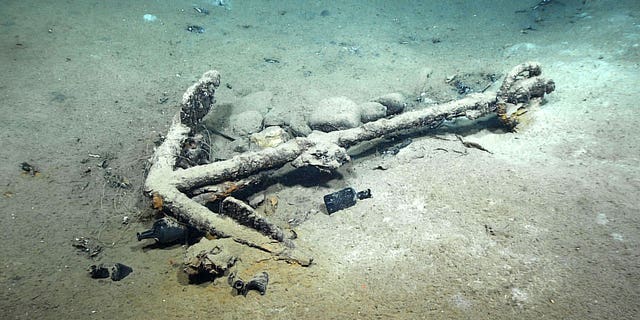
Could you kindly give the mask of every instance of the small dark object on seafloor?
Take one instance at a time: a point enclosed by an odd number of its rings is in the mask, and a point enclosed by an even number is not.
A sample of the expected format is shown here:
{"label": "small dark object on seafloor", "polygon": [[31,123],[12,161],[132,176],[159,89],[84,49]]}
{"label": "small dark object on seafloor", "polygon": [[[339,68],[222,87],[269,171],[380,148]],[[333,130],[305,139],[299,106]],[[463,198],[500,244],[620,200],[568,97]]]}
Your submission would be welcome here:
{"label": "small dark object on seafloor", "polygon": [[465,95],[470,93],[473,92],[473,89],[468,85],[462,82],[463,81],[456,80],[453,84],[456,89],[457,93],[461,95]]}
{"label": "small dark object on seafloor", "polygon": [[102,279],[110,277],[109,273],[109,269],[103,266],[105,265],[101,264],[97,266],[95,265],[91,265],[89,269],[90,277],[94,279]]}
{"label": "small dark object on seafloor", "polygon": [[269,276],[267,272],[262,272],[254,276],[254,278],[247,282],[242,290],[241,295],[246,296],[249,290],[254,290],[259,291],[261,295],[264,295],[266,292],[269,279]]}
{"label": "small dark object on seafloor", "polygon": [[237,274],[235,271],[230,273],[227,279],[229,285],[234,289],[237,294],[241,294],[243,291],[245,286],[245,282],[237,276]]}
{"label": "small dark object on seafloor", "polygon": [[358,200],[360,200],[367,199],[372,197],[370,188],[366,190],[357,192],[356,196]]}
{"label": "small dark object on seafloor", "polygon": [[101,279],[110,278],[114,281],[120,281],[133,272],[133,269],[130,267],[120,263],[116,263],[109,269],[105,264],[93,265],[89,266],[89,273],[91,278],[97,279]]}
{"label": "small dark object on seafloor", "polygon": [[200,7],[194,7],[193,9],[198,13],[205,15],[209,15],[209,13],[210,13],[208,9]]}
{"label": "small dark object on seafloor", "polygon": [[349,187],[338,191],[324,196],[324,201],[328,214],[331,214],[335,212],[352,206],[356,204],[356,200],[358,199],[362,200],[363,199],[371,198],[371,190],[369,189],[360,192],[356,192],[354,188]]}
{"label": "small dark object on seafloor", "polygon": [[205,28],[201,26],[195,25],[190,25],[188,26],[187,26],[186,30],[193,33],[203,33],[205,32]]}
{"label": "small dark object on seafloor", "polygon": [[280,63],[280,60],[275,58],[263,58],[264,62],[269,63]]}
{"label": "small dark object on seafloor", "polygon": [[115,263],[113,267],[111,269],[111,279],[114,281],[119,281],[121,280],[130,274],[133,270],[132,268],[123,264],[119,263]]}
{"label": "small dark object on seafloor", "polygon": [[262,272],[257,274],[249,281],[245,283],[242,279],[236,277],[236,272],[232,272],[228,278],[228,282],[233,288],[237,294],[241,295],[246,296],[250,290],[254,290],[258,291],[262,295],[266,294],[267,287],[269,280],[269,276],[267,272]]}
{"label": "small dark object on seafloor", "polygon": [[36,167],[26,162],[22,162],[20,165],[23,172],[30,174],[32,176],[34,176],[41,172],[36,168]]}
{"label": "small dark object on seafloor", "polygon": [[234,289],[235,289],[239,292],[240,292],[244,289],[245,285],[244,281],[240,279],[236,280],[235,280],[232,285]]}
{"label": "small dark object on seafloor", "polygon": [[138,242],[144,239],[153,239],[160,244],[168,244],[176,242],[180,240],[184,243],[188,242],[189,231],[188,227],[169,217],[165,217],[155,221],[151,229],[148,230],[141,233],[137,233]]}

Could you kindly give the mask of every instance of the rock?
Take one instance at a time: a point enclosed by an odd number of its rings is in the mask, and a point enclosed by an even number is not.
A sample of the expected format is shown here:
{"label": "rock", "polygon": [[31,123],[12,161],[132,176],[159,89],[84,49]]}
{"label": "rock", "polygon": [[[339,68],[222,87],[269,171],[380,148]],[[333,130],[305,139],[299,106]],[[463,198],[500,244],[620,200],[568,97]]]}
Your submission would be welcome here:
{"label": "rock", "polygon": [[277,126],[272,126],[265,129],[258,133],[255,133],[250,136],[250,140],[261,148],[274,147],[282,143],[287,141],[289,139],[288,135],[281,127]]}
{"label": "rock", "polygon": [[98,265],[91,265],[89,269],[89,273],[91,278],[96,279],[100,279],[109,278],[110,274],[108,268],[103,265],[105,264],[102,264]]}
{"label": "rock", "polygon": [[360,104],[361,116],[361,122],[365,123],[377,120],[386,116],[387,114],[387,107],[386,107],[380,103],[376,102],[367,102]]}
{"label": "rock", "polygon": [[310,116],[308,122],[310,128],[326,132],[341,130],[357,127],[361,124],[360,107],[353,101],[345,97],[334,97],[322,100],[318,104],[315,110]]}
{"label": "rock", "polygon": [[119,263],[115,263],[113,267],[111,269],[111,279],[114,281],[120,281],[133,272],[132,268],[126,265]]}
{"label": "rock", "polygon": [[264,122],[263,122],[265,127],[274,126],[279,126],[281,127],[287,124],[286,117],[287,119],[287,115],[271,110],[271,111],[267,113],[264,117]]}
{"label": "rock", "polygon": [[258,91],[249,94],[241,98],[234,107],[234,113],[242,113],[248,111],[257,111],[262,114],[266,114],[272,107],[273,94],[268,91]]}
{"label": "rock", "polygon": [[264,127],[274,126],[278,126],[283,128],[291,136],[296,137],[308,136],[312,131],[302,113],[296,113],[288,112],[288,110],[274,111],[276,110],[270,110],[270,112],[265,115],[263,123]]}
{"label": "rock", "polygon": [[289,128],[292,135],[296,137],[300,137],[307,136],[311,134],[312,130],[308,124],[301,118],[294,118],[289,124]]}
{"label": "rock", "polygon": [[249,196],[248,202],[251,207],[255,209],[256,208],[262,203],[265,201],[266,197],[264,192],[260,192],[256,194],[255,194],[250,197]]}
{"label": "rock", "polygon": [[376,99],[375,101],[383,105],[388,109],[386,115],[392,115],[402,113],[407,105],[407,101],[403,94],[395,92],[397,93],[390,93],[382,96]]}
{"label": "rock", "polygon": [[251,110],[230,116],[228,125],[236,135],[243,136],[247,136],[253,133],[260,131],[262,126],[263,117],[261,113],[255,110]]}
{"label": "rock", "polygon": [[233,141],[228,144],[228,148],[234,152],[238,153],[242,153],[250,150],[250,143],[248,139],[244,138],[241,139],[237,139]]}

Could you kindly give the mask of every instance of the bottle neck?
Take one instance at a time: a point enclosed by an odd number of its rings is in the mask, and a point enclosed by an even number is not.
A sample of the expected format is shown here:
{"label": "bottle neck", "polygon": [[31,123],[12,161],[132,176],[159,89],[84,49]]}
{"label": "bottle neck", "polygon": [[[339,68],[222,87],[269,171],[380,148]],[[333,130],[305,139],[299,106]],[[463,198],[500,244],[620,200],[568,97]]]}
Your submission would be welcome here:
{"label": "bottle neck", "polygon": [[137,237],[138,241],[140,241],[144,239],[152,239],[156,238],[155,231],[154,229],[150,229],[141,233],[137,233]]}

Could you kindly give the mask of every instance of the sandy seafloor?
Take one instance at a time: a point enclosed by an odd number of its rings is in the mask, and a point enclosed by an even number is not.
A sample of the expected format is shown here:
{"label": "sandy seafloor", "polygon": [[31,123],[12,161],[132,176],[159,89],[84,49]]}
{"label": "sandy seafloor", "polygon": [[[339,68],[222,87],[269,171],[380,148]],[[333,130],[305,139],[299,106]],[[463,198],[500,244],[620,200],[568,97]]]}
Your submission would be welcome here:
{"label": "sandy seafloor", "polygon": [[[515,12],[535,5],[535,1],[235,1],[229,11],[202,1],[5,1],[0,6],[0,224],[0,312],[2,319],[388,319],[638,319],[640,315],[640,135],[637,130],[640,95],[640,1],[553,1],[535,14]],[[314,264],[308,269],[275,262],[267,266],[271,279],[266,295],[233,296],[224,282],[187,285],[180,276],[185,247],[151,248],[135,239],[135,232],[149,227],[151,211],[141,192],[146,162],[159,135],[165,133],[184,90],[208,69],[220,70],[224,84],[218,92],[219,105],[233,106],[245,97],[260,94],[268,107],[304,118],[323,97],[345,96],[360,103],[392,91],[415,95],[418,86],[438,101],[456,97],[444,80],[451,75],[482,72],[504,73],[514,66],[527,60],[539,61],[557,87],[525,128],[514,134],[481,125],[456,132],[494,152],[466,151],[447,129],[437,134],[446,141],[425,133],[394,157],[367,156],[355,159],[337,178],[304,185],[276,185],[267,192],[279,199],[276,215],[308,217],[297,229],[297,244],[314,253]],[[374,197],[330,216],[321,211],[322,195],[346,186],[371,189]],[[89,264],[119,262],[132,266],[135,272],[119,282],[88,278]],[[102,252],[92,260],[71,245],[76,237],[89,237],[104,247]],[[125,177],[133,186],[129,189],[113,188],[105,179],[106,170]],[[21,172],[22,161],[37,166],[41,173],[34,177]],[[184,31],[191,24],[207,28],[201,35]],[[195,5],[211,11],[207,17],[192,10]],[[146,13],[159,17],[154,23],[142,20]],[[266,63],[265,58],[279,59],[279,63]],[[386,170],[373,170],[383,162]]]}

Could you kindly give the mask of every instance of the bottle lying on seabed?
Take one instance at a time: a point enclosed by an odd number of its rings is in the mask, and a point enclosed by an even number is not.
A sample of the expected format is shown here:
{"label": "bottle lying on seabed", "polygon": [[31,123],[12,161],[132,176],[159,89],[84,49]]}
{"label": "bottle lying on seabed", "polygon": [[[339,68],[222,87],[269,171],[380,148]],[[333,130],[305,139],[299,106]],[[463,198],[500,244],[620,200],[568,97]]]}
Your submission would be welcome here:
{"label": "bottle lying on seabed", "polygon": [[153,239],[160,244],[169,244],[177,242],[187,243],[190,235],[190,228],[169,217],[165,217],[155,221],[151,229],[137,234],[138,241],[145,239]]}
{"label": "bottle lying on seabed", "polygon": [[355,205],[357,200],[361,200],[371,198],[371,191],[372,190],[368,189],[364,191],[356,192],[356,190],[350,187],[348,187],[341,190],[324,196],[324,201],[326,209],[328,214],[331,214],[335,212]]}

